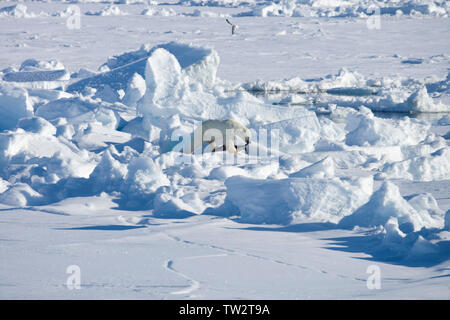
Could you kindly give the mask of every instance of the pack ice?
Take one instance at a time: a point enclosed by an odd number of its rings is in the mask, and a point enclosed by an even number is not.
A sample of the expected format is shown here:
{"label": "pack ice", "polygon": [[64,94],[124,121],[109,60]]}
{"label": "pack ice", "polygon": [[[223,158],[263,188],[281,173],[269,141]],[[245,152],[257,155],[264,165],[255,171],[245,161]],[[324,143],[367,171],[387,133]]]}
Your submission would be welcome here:
{"label": "pack ice", "polygon": [[[440,261],[448,259],[448,250],[443,244],[448,235],[449,217],[431,194],[425,192],[404,198],[399,189],[407,181],[440,183],[450,178],[450,153],[446,139],[432,130],[429,122],[406,116],[391,118],[376,117],[375,111],[427,112],[448,111],[449,107],[441,98],[449,93],[448,78],[432,82],[413,80],[392,81],[366,78],[355,72],[344,69],[335,74],[311,81],[296,79],[236,84],[216,77],[220,59],[215,49],[174,42],[154,46],[144,45],[139,49],[111,57],[95,73],[69,72],[60,61],[26,60],[16,71],[13,67],[3,71],[0,86],[0,202],[7,207],[26,207],[47,205],[77,197],[110,196],[121,210],[146,210],[148,217],[177,219],[199,215],[224,217],[240,223],[290,225],[305,223],[326,223],[334,228],[365,230],[364,237],[376,242],[371,255],[411,261],[430,256]],[[180,152],[180,145],[202,121],[211,119],[234,119],[252,131],[251,152],[239,152],[230,159],[229,152],[186,154]],[[323,99],[312,107],[292,100],[286,105],[274,105],[251,93],[255,91],[282,91],[286,89],[304,90],[307,94],[323,94]],[[382,85],[377,95],[353,94],[369,88],[376,81]],[[252,14],[266,16],[275,12],[273,7],[257,7]],[[277,11],[290,15],[300,14],[301,6]],[[113,7],[105,11],[88,13],[98,15],[119,14]],[[442,5],[427,4],[428,9],[441,14]],[[342,14],[359,15],[344,5]],[[448,125],[448,116],[439,123]]]}

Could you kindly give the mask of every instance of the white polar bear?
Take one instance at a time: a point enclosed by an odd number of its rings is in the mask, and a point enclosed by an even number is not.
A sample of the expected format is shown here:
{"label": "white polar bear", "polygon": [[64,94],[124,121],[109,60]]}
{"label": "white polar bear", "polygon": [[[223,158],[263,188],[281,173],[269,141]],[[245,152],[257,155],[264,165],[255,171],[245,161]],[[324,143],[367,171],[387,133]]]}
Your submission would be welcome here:
{"label": "white polar bear", "polygon": [[[186,145],[184,148],[184,153],[205,152],[212,152],[224,150],[236,153],[243,148],[247,154],[251,136],[250,130],[235,120],[228,119],[226,120],[209,120],[202,122],[202,125],[195,129],[190,141],[190,145]],[[204,143],[207,147],[203,150]]]}

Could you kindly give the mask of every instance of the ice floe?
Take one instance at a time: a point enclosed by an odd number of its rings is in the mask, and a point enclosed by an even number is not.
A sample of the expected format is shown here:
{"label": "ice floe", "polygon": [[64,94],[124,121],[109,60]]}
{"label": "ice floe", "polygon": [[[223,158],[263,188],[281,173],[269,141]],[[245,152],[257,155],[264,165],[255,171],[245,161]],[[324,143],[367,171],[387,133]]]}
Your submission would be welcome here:
{"label": "ice floe", "polygon": [[[59,61],[26,60],[18,70],[4,70],[0,88],[1,162],[0,199],[3,204],[22,206],[48,203],[76,196],[90,196],[106,192],[114,195],[121,208],[149,210],[156,217],[183,217],[204,213],[222,216],[234,216],[248,223],[291,224],[308,221],[332,222],[342,227],[384,228],[384,242],[401,241],[422,229],[443,228],[445,218],[435,199],[427,193],[405,200],[391,179],[430,181],[449,179],[449,152],[444,138],[432,132],[431,123],[406,116],[390,118],[377,117],[374,111],[380,103],[399,88],[409,91],[390,101],[397,111],[432,112],[448,107],[433,96],[447,93],[447,78],[428,81],[410,79],[392,80],[368,79],[358,73],[343,69],[336,74],[313,80],[293,79],[235,84],[217,78],[220,57],[214,49],[173,42],[153,46],[144,45],[139,49],[111,57],[95,72],[78,72],[67,78],[65,66]],[[251,131],[250,152],[197,154],[181,153],[182,139],[189,139],[197,126],[209,119],[233,119]],[[282,100],[289,103],[270,104],[255,92],[295,92],[300,96]],[[308,95],[325,95],[322,104],[307,105]],[[410,252],[421,251],[425,243],[418,237]],[[25,85],[21,83],[52,83],[61,82],[60,87]],[[448,119],[444,116],[435,122],[440,126],[448,126]],[[374,179],[386,181],[373,193]],[[371,100],[374,96],[383,97],[377,102]],[[53,73],[64,71],[63,78]],[[382,93],[373,92],[376,84]]]}

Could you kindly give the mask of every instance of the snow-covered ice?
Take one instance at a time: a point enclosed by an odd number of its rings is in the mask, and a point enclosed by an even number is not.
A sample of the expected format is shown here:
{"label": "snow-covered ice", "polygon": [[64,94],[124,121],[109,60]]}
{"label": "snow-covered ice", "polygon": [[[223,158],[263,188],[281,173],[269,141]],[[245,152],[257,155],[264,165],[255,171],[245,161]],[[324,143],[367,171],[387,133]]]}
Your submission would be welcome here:
{"label": "snow-covered ice", "polygon": [[[0,217],[0,297],[8,299],[81,298],[196,299],[449,299],[450,221],[450,100],[449,1],[376,1],[302,1],[180,0],[163,4],[139,0],[111,1],[80,0],[69,2],[5,1],[0,8]],[[248,128],[248,141],[236,138],[224,150],[183,152],[183,148],[205,121],[230,119]],[[381,289],[371,291],[366,281],[373,264],[381,269]],[[75,265],[81,269],[80,290],[68,289],[68,267]],[[68,27],[67,20],[79,18],[79,28]],[[232,35],[226,17],[240,27]]]}

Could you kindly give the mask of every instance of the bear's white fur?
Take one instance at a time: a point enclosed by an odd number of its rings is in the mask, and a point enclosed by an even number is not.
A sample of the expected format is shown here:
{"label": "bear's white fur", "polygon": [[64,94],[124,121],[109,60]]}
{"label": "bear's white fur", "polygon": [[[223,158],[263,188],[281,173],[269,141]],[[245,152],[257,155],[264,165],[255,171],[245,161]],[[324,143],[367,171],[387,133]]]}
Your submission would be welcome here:
{"label": "bear's white fur", "polygon": [[[221,150],[224,150],[236,153],[243,148],[248,152],[247,148],[250,141],[250,130],[235,120],[228,119],[226,120],[208,120],[201,123],[203,124],[195,130],[191,138],[190,145],[184,148],[184,153],[205,152],[213,152]],[[204,143],[208,146],[203,150]]]}

